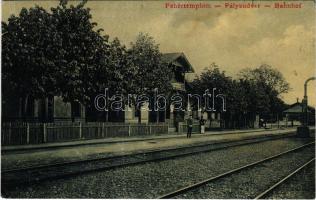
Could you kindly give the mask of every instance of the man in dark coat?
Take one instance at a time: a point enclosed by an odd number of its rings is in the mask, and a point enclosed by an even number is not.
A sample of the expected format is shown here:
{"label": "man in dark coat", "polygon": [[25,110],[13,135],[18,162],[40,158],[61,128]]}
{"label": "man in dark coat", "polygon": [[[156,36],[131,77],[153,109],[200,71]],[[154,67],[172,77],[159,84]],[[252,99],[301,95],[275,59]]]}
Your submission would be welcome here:
{"label": "man in dark coat", "polygon": [[190,116],[187,120],[187,138],[191,138],[192,131],[193,125],[193,119],[191,114]]}

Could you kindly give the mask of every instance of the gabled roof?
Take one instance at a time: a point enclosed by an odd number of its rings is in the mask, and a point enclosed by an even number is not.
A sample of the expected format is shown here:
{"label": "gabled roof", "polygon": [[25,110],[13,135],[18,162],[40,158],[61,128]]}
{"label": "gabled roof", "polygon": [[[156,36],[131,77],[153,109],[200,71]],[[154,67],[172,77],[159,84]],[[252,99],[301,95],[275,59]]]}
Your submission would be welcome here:
{"label": "gabled roof", "polygon": [[162,56],[162,60],[167,63],[169,63],[175,60],[182,55],[180,54],[182,53],[163,53]]}
{"label": "gabled roof", "polygon": [[178,53],[164,53],[162,56],[163,63],[164,62],[170,64],[172,64],[179,67],[183,67],[186,72],[194,72],[194,70],[192,66],[189,62],[185,55],[182,53],[176,52]]}
{"label": "gabled roof", "polygon": [[[297,102],[293,104],[290,106],[291,107],[283,111],[285,113],[302,113],[302,104],[299,102]],[[314,111],[315,109],[314,107],[308,106],[308,112]]]}

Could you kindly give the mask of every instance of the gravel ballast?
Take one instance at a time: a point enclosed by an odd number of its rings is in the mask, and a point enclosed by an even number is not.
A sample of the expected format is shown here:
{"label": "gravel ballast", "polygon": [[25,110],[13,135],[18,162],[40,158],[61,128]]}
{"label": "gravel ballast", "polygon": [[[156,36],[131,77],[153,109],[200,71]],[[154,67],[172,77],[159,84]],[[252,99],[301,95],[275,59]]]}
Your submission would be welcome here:
{"label": "gravel ballast", "polygon": [[[242,199],[252,199],[270,187],[299,167],[314,157],[314,147],[309,147],[299,151],[293,153],[287,154],[269,161],[259,164],[252,168],[245,169],[237,173],[221,178],[191,191],[185,193],[176,197],[181,199],[188,198],[190,199],[195,198],[202,199],[206,198],[223,199],[229,199],[233,198]],[[296,198],[294,196],[290,198]]]}
{"label": "gravel ballast", "polygon": [[315,163],[312,163],[290,178],[283,183],[278,187],[276,188],[268,195],[264,198],[271,199],[315,199]]}
{"label": "gravel ballast", "polygon": [[86,174],[72,178],[49,181],[26,187],[17,187],[14,189],[3,193],[5,197],[24,198],[154,198],[174,190],[205,179],[205,178],[213,176],[241,166],[299,146],[307,142],[306,140],[291,138],[276,140],[236,147],[188,156],[175,159],[156,162],[152,162],[140,165],[130,166],[96,173]]}

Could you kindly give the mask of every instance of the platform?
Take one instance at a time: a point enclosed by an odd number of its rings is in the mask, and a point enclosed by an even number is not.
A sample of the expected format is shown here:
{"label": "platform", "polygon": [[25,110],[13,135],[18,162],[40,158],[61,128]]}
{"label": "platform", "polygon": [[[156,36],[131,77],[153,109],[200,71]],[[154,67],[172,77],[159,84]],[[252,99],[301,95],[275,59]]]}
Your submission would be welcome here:
{"label": "platform", "polygon": [[[175,138],[186,138],[186,133],[180,133],[173,132],[175,133],[171,133],[160,135],[151,135],[135,137],[124,137],[108,138],[96,139],[92,139],[86,140],[88,139],[70,141],[64,142],[44,143],[38,144],[18,145],[2,146],[1,151],[4,152],[20,151],[40,149],[52,149],[77,146],[97,144],[116,143],[133,142],[137,141],[160,140]],[[209,131],[204,134],[194,133],[193,132],[192,137],[200,137],[212,135],[234,134],[238,133],[259,132],[266,131],[266,129],[249,129],[247,130],[235,130],[213,131]],[[271,130],[278,130],[276,129],[268,129]]]}
{"label": "platform", "polygon": [[192,138],[186,138],[186,135],[179,135],[157,136],[149,138],[136,138],[122,139],[116,138],[94,141],[85,141],[83,146],[83,141],[69,142],[62,144],[46,144],[46,146],[41,145],[42,149],[38,145],[35,149],[33,144],[33,149],[30,147],[24,150],[20,147],[19,151],[7,151],[6,153],[2,153],[2,170],[16,168],[54,163],[74,161],[84,159],[89,159],[103,157],[109,157],[121,155],[127,155],[135,153],[144,152],[155,150],[173,148],[199,144],[207,142],[211,144],[235,141],[254,138],[270,136],[295,135],[297,130],[294,128],[289,129],[280,130],[252,130],[242,131],[238,130],[232,131],[210,132],[203,134],[196,134],[192,135]]}

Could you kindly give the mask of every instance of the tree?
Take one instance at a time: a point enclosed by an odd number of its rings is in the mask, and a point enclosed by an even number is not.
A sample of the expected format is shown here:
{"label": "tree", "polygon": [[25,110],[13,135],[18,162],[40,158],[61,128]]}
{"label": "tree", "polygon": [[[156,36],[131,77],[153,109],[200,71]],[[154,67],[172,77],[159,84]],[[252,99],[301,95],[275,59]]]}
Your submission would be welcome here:
{"label": "tree", "polygon": [[126,95],[133,92],[137,86],[135,80],[134,82],[134,78],[136,75],[138,70],[132,61],[132,55],[128,51],[125,46],[121,44],[118,38],[115,38],[110,44],[109,64],[108,75],[107,87],[109,88],[110,92],[112,91],[113,93],[118,92],[121,94]]}
{"label": "tree", "polygon": [[287,82],[281,72],[274,68],[266,64],[264,64],[259,67],[254,69],[247,68],[243,70],[239,73],[239,77],[243,79],[254,81],[258,83],[262,83],[268,87],[276,91],[278,95],[280,95],[284,93],[287,93],[290,89],[289,83]]}
{"label": "tree", "polygon": [[251,81],[242,79],[240,79],[235,81],[235,88],[233,89],[235,98],[236,98],[235,103],[235,105],[237,109],[236,114],[237,112],[237,118],[238,123],[237,124],[240,128],[241,126],[245,127],[252,127],[254,126],[253,122],[254,122],[257,114],[260,114],[267,113],[269,110],[270,101],[268,97],[265,93],[261,88],[261,86]]}
{"label": "tree", "polygon": [[[236,100],[233,91],[234,85],[232,78],[226,75],[225,71],[221,71],[219,66],[213,63],[207,68],[205,68],[201,75],[196,77],[191,84],[191,88],[192,88],[190,92],[194,94],[199,94],[201,97],[207,89],[212,94],[212,90],[216,88],[216,94],[223,94],[225,97],[226,108],[227,112],[221,112],[223,118],[228,118],[234,113],[237,108],[235,101]],[[220,98],[216,98],[214,103],[216,111],[222,111],[223,102]],[[205,107],[205,103],[203,100],[201,107]]]}
{"label": "tree", "polygon": [[[110,96],[117,93],[122,94],[127,94],[134,87],[134,81],[129,80],[135,76],[136,69],[131,61],[130,55],[127,51],[125,46],[122,45],[117,37],[110,43],[108,35],[101,36],[102,29],[95,30],[97,24],[91,22],[90,8],[84,8],[85,1],[76,6],[67,7],[67,1],[61,1],[60,6],[52,9],[52,15],[57,21],[57,31],[61,36],[63,46],[61,59],[63,63],[62,68],[63,73],[58,82],[61,89],[61,94],[65,101],[77,101],[91,108],[95,96],[102,91],[102,94],[107,87]],[[106,121],[108,121],[108,112],[105,112]]]}
{"label": "tree", "polygon": [[278,116],[283,110],[285,105],[281,97],[282,94],[287,93],[290,89],[289,83],[285,79],[281,72],[275,69],[268,65],[264,64],[257,68],[253,69],[248,68],[243,70],[239,73],[239,77],[248,81],[255,85],[265,98],[265,102],[266,108],[265,112],[261,112],[261,116],[266,119],[271,118],[270,112],[274,117],[279,118]]}
{"label": "tree", "polygon": [[[220,93],[226,95],[230,92],[229,91],[232,86],[233,82],[232,83],[232,78],[226,75],[225,71],[221,71],[219,66],[214,63],[212,63],[209,67],[204,69],[200,76],[198,76],[193,80],[191,84],[191,88],[189,92],[194,94],[198,94],[201,96],[206,92],[204,91],[209,90],[210,93],[212,93],[212,89],[216,89],[216,93],[218,94]],[[222,101],[221,103],[219,99],[219,103],[215,103],[215,109],[217,110],[221,110],[222,108]],[[203,103],[202,106],[206,106]],[[201,102],[204,103],[206,102]]]}
{"label": "tree", "polygon": [[[276,98],[275,93],[272,96],[272,91],[275,91],[267,88],[269,87],[264,81],[255,81],[251,79],[247,79],[241,78],[234,80],[226,75],[225,71],[221,71],[219,66],[214,63],[209,67],[205,69],[200,76],[197,76],[195,80],[191,83],[192,87],[191,93],[203,95],[207,89],[210,90],[216,88],[217,93],[220,93],[224,95],[226,100],[226,112],[221,112],[222,119],[224,122],[223,126],[227,128],[232,128],[251,127],[255,125],[253,123],[257,114],[265,115],[270,112],[271,106],[276,106],[273,103],[272,97]],[[215,108],[217,112],[221,110],[222,103],[220,99],[215,99]],[[268,90],[271,94],[267,94]]]}
{"label": "tree", "polygon": [[61,1],[59,6],[56,8],[51,8],[53,21],[56,25],[56,33],[60,39],[59,42],[62,44],[59,53],[58,61],[61,73],[58,73],[58,88],[60,88],[60,93],[64,100],[70,102],[78,101],[81,103],[85,104],[90,101],[91,96],[96,93],[106,80],[103,76],[107,76],[107,69],[109,61],[108,57],[110,49],[109,50],[108,35],[103,36],[101,35],[102,29],[95,30],[96,23],[91,22],[90,8],[84,8],[86,1],[84,1],[76,6],[71,5],[67,8],[67,1]]}
{"label": "tree", "polygon": [[[171,69],[167,65],[163,63],[161,59],[162,55],[159,50],[159,46],[155,43],[154,39],[147,34],[140,33],[137,37],[135,43],[131,43],[131,47],[129,51],[130,58],[136,72],[133,78],[134,83],[134,87],[131,88],[132,92],[139,95],[144,94],[152,97],[156,88],[159,92],[167,94],[169,92],[170,92],[172,87],[170,82],[171,78]],[[141,119],[141,113],[139,115],[139,123]],[[139,113],[140,113],[140,106],[137,109]]]}
{"label": "tree", "polygon": [[[136,87],[133,78],[135,76],[136,70],[131,60],[131,56],[127,51],[126,47],[121,44],[118,38],[115,38],[113,41],[109,42],[109,51],[107,55],[107,63],[101,66],[95,70],[95,75],[92,80],[95,80],[96,87],[100,93],[103,93],[105,88],[109,89],[107,95],[111,97],[116,94],[121,94],[126,96]],[[105,118],[105,121],[108,121],[109,117],[109,103],[106,104],[108,110],[101,113],[96,111],[95,108],[91,107],[94,103],[94,98],[91,98],[91,102],[89,105],[89,109],[93,111],[92,114],[93,116],[98,115],[100,119]],[[98,94],[95,93],[90,95],[94,97]],[[124,98],[124,103],[127,103],[126,98]]]}
{"label": "tree", "polygon": [[26,111],[29,97],[35,98],[41,98],[58,95],[63,97],[63,100],[67,102],[79,102],[86,105],[91,99],[103,86],[108,84],[107,80],[111,75],[109,72],[109,58],[111,48],[109,44],[107,35],[101,36],[102,29],[95,30],[98,24],[91,22],[90,8],[84,8],[86,0],[76,6],[71,5],[67,7],[67,1],[61,1],[59,6],[55,8],[51,8],[51,13],[38,6],[28,9],[22,8],[19,17],[11,16],[7,23],[3,22],[2,27],[3,49],[2,53],[3,61],[3,85],[4,96],[9,97],[9,93],[18,94],[24,101],[24,115]]}
{"label": "tree", "polygon": [[41,98],[56,94],[58,90],[56,86],[57,81],[56,76],[56,72],[60,70],[57,60],[59,49],[62,45],[59,41],[59,36],[56,32],[56,26],[50,14],[46,12],[47,11],[41,7],[37,6],[29,9],[23,8],[17,17],[13,15],[8,19],[8,22],[2,22],[2,72],[3,94],[4,99],[12,97],[21,99],[20,108],[24,107],[23,111],[21,111],[20,116],[25,115],[29,98]]}

